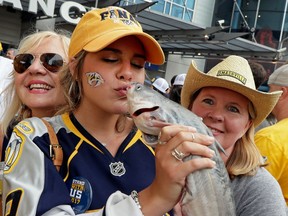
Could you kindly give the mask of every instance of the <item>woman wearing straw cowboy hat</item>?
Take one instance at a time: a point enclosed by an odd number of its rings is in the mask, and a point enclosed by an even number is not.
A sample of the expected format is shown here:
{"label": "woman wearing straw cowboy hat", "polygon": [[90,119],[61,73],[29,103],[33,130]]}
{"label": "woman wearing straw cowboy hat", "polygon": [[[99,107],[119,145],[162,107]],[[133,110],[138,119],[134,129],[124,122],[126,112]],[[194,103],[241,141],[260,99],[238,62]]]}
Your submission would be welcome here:
{"label": "woman wearing straw cowboy hat", "polygon": [[210,128],[214,136],[224,149],[227,155],[220,153],[225,164],[231,179],[231,183],[234,194],[237,215],[249,216],[254,215],[265,215],[269,216],[276,215],[286,215],[286,205],[279,186],[275,179],[263,168],[263,160],[254,142],[254,128],[262,122],[272,110],[282,92],[263,93],[265,92],[256,91],[252,72],[247,61],[243,58],[238,56],[230,56],[214,66],[207,74],[200,72],[192,63],[188,71],[182,91],[181,98],[181,104],[202,118],[204,123]]}

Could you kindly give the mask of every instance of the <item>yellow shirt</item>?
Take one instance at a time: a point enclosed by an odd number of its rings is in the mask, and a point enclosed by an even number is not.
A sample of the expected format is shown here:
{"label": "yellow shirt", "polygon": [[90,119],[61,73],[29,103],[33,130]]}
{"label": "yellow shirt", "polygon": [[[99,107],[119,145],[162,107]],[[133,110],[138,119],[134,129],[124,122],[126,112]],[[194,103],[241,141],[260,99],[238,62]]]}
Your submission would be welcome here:
{"label": "yellow shirt", "polygon": [[283,194],[288,206],[288,118],[286,118],[273,125],[262,129],[255,134],[255,142],[260,151],[262,155],[267,157],[268,166],[266,167],[269,172],[274,176],[280,185]]}

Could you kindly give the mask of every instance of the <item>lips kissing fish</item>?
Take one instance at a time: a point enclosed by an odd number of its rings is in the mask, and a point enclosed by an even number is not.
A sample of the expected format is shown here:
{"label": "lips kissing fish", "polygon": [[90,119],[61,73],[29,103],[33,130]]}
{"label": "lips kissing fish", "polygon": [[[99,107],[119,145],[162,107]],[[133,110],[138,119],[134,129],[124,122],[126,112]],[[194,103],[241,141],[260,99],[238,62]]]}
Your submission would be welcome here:
{"label": "lips kissing fish", "polygon": [[[180,202],[183,216],[232,216],[236,215],[232,191],[230,187],[230,180],[224,163],[219,154],[218,149],[224,152],[224,151],[220,144],[216,140],[213,144],[209,146],[215,153],[215,155],[212,159],[217,163],[214,169],[203,169],[192,173],[187,176],[185,188]],[[158,142],[158,136],[162,127],[171,124],[178,124],[195,127],[199,133],[206,134],[212,136],[211,132],[198,116],[180,105],[163,96],[154,90],[148,87],[138,83],[132,83],[127,92],[128,106],[129,112],[133,119],[138,129],[142,132],[144,141],[151,146],[155,146]],[[199,156],[190,155],[182,159],[185,161]]]}

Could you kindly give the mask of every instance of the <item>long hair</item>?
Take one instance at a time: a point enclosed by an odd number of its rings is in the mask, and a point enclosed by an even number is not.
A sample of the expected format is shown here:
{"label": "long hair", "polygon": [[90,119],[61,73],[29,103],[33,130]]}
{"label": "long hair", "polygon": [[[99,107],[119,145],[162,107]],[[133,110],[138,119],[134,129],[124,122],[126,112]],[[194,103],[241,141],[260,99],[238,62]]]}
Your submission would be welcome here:
{"label": "long hair", "polygon": [[237,141],[231,154],[229,158],[226,163],[226,167],[229,175],[231,179],[232,179],[237,176],[244,175],[255,175],[257,171],[257,170],[260,166],[264,166],[264,161],[254,141],[254,124],[252,124],[252,125],[242,137]]}
{"label": "long hair", "polygon": [[[22,103],[15,90],[15,73],[14,69],[9,75],[12,79],[8,86],[2,92],[4,100],[3,101],[6,108],[5,112],[2,117],[2,121],[0,124],[0,131],[4,134],[6,134],[7,130],[13,119],[20,121],[24,119],[32,116],[31,109]],[[27,53],[31,48],[38,47],[42,42],[45,39],[53,37],[60,39],[65,56],[68,56],[68,49],[70,41],[70,33],[63,30],[56,30],[54,31],[42,31],[33,33],[27,36],[22,39],[19,45],[19,49],[18,54]]]}
{"label": "long hair", "polygon": [[75,61],[72,63],[75,64],[75,67],[73,75],[70,70],[69,65],[64,66],[61,72],[60,79],[60,83],[63,88],[65,101],[66,101],[66,105],[63,106],[61,110],[59,110],[60,113],[69,112],[73,111],[80,105],[81,99],[83,96],[82,92],[83,90],[82,81],[82,77],[81,75],[85,57],[86,57],[87,53],[86,51],[82,50],[75,57]]}

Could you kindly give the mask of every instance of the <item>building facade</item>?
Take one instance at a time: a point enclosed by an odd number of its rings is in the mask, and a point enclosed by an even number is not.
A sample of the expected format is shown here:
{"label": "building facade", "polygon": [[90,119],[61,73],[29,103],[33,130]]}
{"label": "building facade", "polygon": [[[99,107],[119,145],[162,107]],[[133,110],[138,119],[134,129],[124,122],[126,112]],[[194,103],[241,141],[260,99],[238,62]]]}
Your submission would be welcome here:
{"label": "building facade", "polygon": [[[244,39],[253,43],[262,45],[271,49],[276,55],[275,60],[286,60],[286,51],[285,49],[288,44],[287,7],[288,0],[277,0],[277,4],[273,4],[268,0],[237,0],[233,1],[229,0],[159,0],[155,3],[143,10],[157,16],[162,17],[155,25],[177,21],[178,23],[178,30],[188,29],[183,25],[191,25],[191,29],[196,29],[196,32],[217,26],[221,26],[226,33],[245,33]],[[21,38],[32,31],[49,29],[62,28],[72,31],[82,14],[94,7],[110,4],[125,7],[140,5],[146,3],[153,3],[153,0],[120,0],[116,1],[106,0],[76,0],[72,1],[52,0],[0,0],[0,39],[4,52],[10,47],[17,47]],[[207,70],[216,62],[225,56],[231,54],[227,48],[219,47],[219,59],[217,59],[218,53],[214,49],[213,62],[211,59],[210,64],[205,64],[211,57],[209,50],[213,45],[208,37],[216,35],[205,35],[205,43],[199,43],[199,47],[204,48],[208,50],[205,54],[194,48],[189,50],[189,54],[177,48],[177,53],[170,49],[164,49],[167,59],[165,66],[160,67],[146,66],[150,76],[161,76],[165,78],[169,81],[173,75],[186,72],[191,62],[191,59],[195,59],[200,69]],[[169,33],[169,25],[161,30]],[[148,25],[143,25],[148,31],[153,33],[154,28],[148,30]],[[274,67],[268,59],[264,64]],[[145,17],[140,18],[141,10],[135,14],[139,13],[140,23]],[[176,38],[175,43],[181,44],[183,42]],[[194,38],[189,43],[196,43]],[[251,59],[253,54],[251,49]],[[239,51],[239,55],[244,54]],[[223,28],[226,26],[230,28]]]}

